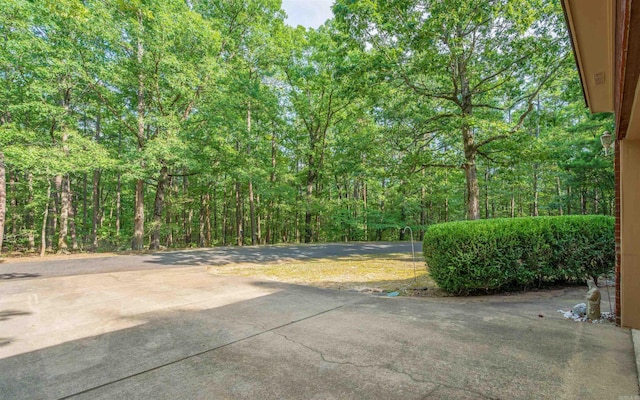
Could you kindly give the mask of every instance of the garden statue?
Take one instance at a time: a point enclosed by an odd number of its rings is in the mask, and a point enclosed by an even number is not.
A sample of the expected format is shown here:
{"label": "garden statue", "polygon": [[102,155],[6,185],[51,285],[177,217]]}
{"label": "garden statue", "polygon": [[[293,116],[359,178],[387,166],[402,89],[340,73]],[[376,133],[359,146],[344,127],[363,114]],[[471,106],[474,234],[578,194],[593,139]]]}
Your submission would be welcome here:
{"label": "garden statue", "polygon": [[601,319],[600,305],[601,299],[601,294],[597,286],[594,281],[590,279],[587,281],[589,288],[589,290],[586,297],[587,301],[587,318],[593,321]]}

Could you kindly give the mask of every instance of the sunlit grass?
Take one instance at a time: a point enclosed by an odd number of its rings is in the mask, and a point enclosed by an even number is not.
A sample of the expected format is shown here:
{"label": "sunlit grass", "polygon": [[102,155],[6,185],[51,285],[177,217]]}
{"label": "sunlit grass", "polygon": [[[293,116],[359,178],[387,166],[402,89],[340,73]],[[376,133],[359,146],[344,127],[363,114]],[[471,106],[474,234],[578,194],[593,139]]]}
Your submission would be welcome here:
{"label": "sunlit grass", "polygon": [[347,257],[289,261],[276,264],[233,264],[209,267],[209,271],[215,274],[250,277],[261,279],[326,288],[379,292],[401,291],[401,294],[418,295],[424,295],[422,289],[429,288],[432,292],[438,287],[429,276],[420,253],[416,255],[414,277],[414,265],[411,254],[379,254],[377,255],[362,255]]}

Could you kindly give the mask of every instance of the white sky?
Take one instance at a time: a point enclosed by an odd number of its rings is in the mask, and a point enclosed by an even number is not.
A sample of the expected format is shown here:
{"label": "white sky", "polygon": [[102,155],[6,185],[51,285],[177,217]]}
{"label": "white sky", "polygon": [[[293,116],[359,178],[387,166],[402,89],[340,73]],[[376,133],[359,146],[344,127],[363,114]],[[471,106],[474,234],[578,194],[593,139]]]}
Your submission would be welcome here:
{"label": "white sky", "polygon": [[282,7],[288,16],[285,22],[289,25],[294,26],[302,25],[308,28],[316,28],[323,24],[328,19],[334,17],[331,10],[334,0],[282,0]]}

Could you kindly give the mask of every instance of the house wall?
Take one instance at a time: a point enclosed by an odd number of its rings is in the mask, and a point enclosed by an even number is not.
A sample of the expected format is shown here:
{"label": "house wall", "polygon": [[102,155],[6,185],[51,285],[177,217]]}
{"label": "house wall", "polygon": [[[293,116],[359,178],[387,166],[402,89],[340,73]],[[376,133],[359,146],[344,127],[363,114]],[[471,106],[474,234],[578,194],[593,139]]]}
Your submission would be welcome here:
{"label": "house wall", "polygon": [[621,326],[640,329],[640,139],[630,139],[633,135],[628,135],[626,139],[618,142],[619,152],[619,173],[618,177],[620,185],[620,251],[619,255],[620,267],[619,281],[620,285],[619,302],[621,314]]}

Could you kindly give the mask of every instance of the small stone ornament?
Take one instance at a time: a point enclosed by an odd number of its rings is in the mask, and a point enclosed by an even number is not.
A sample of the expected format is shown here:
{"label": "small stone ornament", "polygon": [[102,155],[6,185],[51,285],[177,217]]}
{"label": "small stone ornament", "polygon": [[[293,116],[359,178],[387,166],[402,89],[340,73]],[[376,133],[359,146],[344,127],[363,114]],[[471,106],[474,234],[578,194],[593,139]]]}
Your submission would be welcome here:
{"label": "small stone ornament", "polygon": [[597,286],[593,280],[589,280],[587,281],[589,288],[586,298],[587,302],[587,318],[592,321],[599,320],[601,317],[600,305],[601,301],[601,295],[600,291]]}

